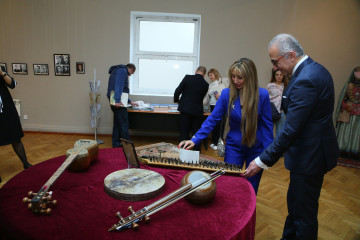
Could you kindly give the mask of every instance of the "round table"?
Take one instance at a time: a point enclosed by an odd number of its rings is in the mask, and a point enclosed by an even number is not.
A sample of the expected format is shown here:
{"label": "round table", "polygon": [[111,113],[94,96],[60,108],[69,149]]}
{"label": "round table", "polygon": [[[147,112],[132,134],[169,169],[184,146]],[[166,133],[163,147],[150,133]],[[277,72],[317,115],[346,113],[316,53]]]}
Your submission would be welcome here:
{"label": "round table", "polygon": [[124,217],[129,215],[127,208],[131,206],[137,211],[172,192],[180,187],[180,183],[187,170],[167,169],[142,165],[141,168],[156,171],[165,178],[165,186],[164,193],[150,200],[133,202],[124,201],[113,198],[106,194],[104,190],[104,180],[107,175],[115,171],[127,168],[127,164],[121,148],[111,148],[107,149],[100,149],[98,160],[92,165],[88,171],[80,173],[65,171],[49,190],[53,191],[53,196],[58,202],[50,216],[33,214],[22,201],[30,190],[37,192],[54,173],[65,159],[64,155],[43,162],[21,172],[6,183],[0,190],[0,238],[9,239],[101,239],[191,239],[254,239],[255,229],[255,215],[256,199],[254,191],[250,183],[242,177],[223,175],[216,179],[217,191],[214,201],[208,204],[199,206],[190,204],[183,198],[158,212],[152,215],[150,224],[141,220],[138,232],[131,229],[120,232],[108,232],[109,228],[119,220],[115,215],[119,210]]}

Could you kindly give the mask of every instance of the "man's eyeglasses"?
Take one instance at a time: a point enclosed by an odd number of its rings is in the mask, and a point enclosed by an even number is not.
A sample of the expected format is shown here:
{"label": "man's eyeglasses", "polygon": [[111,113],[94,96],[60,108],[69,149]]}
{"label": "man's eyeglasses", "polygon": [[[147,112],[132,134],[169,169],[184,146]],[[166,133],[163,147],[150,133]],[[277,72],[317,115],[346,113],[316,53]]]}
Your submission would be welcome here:
{"label": "man's eyeglasses", "polygon": [[277,59],[276,60],[272,59],[271,62],[274,66],[278,67],[278,62],[288,54],[292,52],[294,51],[292,51],[290,52],[288,52],[281,56]]}

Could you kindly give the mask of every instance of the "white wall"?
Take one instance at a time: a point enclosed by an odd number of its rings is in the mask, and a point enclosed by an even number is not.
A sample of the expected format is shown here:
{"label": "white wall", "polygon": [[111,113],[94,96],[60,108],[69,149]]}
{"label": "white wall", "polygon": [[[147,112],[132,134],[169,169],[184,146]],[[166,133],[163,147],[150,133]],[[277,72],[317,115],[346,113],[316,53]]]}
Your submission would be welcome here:
{"label": "white wall", "polygon": [[[0,62],[6,62],[10,74],[12,63],[28,63],[29,75],[13,75],[18,82],[17,88],[11,91],[13,98],[21,99],[22,114],[28,114],[28,120],[22,120],[24,130],[92,133],[89,118],[89,86],[88,81],[93,79],[93,69],[96,68],[97,76],[101,81],[102,106],[100,123],[98,133],[111,133],[112,125],[112,113],[107,103],[106,92],[109,66],[116,64],[125,64],[129,62],[130,11],[144,11],[198,14],[202,15],[200,64],[209,68],[216,67],[224,77],[229,66],[234,61],[242,57],[247,57],[253,60],[257,66],[260,86],[265,87],[270,78],[271,67],[266,46],[273,36],[281,32],[292,33],[300,42],[308,55],[328,68],[334,78],[337,97],[354,66],[360,65],[360,56],[358,48],[360,36],[360,1],[356,0],[271,0],[223,0],[220,5],[218,0],[184,0],[180,1],[168,0],[142,0],[132,1],[110,0],[0,0],[1,11],[0,18]],[[70,54],[71,68],[71,76],[54,76],[53,53]],[[132,96],[132,100],[140,100],[153,103],[172,103],[172,97]],[[34,76],[31,64],[49,64],[50,75],[46,76]],[[85,62],[85,74],[76,74],[75,65],[77,61]]]}

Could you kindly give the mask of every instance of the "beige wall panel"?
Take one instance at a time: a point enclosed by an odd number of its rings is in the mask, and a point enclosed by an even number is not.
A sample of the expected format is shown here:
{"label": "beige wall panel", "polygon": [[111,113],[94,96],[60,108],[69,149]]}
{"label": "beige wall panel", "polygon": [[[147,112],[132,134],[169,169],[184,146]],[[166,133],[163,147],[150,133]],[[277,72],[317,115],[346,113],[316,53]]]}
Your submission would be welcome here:
{"label": "beige wall panel", "polygon": [[[111,133],[112,125],[112,114],[107,102],[106,94],[109,66],[117,64],[125,64],[129,62],[130,28],[130,11],[138,11],[201,14],[201,37],[200,64],[209,68],[216,67],[225,78],[230,64],[241,57],[247,57],[253,60],[257,66],[260,86],[265,87],[270,77],[271,67],[266,46],[273,36],[282,32],[292,33],[300,42],[308,55],[328,68],[334,78],[337,97],[354,66],[360,65],[360,56],[358,48],[360,36],[360,2],[356,0],[290,0],[224,0],[220,2],[216,0],[185,0],[181,1],[165,0],[139,0],[135,1],[105,0],[0,0],[1,9],[0,22],[1,35],[0,40],[0,62],[6,62],[11,74],[11,63],[19,62],[28,64],[29,75],[13,75],[18,82],[17,88],[11,91],[13,97],[21,100],[22,114],[28,114],[28,120],[22,120],[23,130],[92,133],[89,118],[89,81],[93,80],[94,68],[96,68],[97,78],[101,80],[101,118],[98,133]],[[56,53],[70,54],[71,66],[71,76],[55,76],[53,58]],[[132,100],[141,100],[152,103],[172,103],[172,97],[132,96]],[[49,64],[49,76],[33,75],[33,64]],[[77,61],[85,62],[85,74],[76,74],[75,65]]]}

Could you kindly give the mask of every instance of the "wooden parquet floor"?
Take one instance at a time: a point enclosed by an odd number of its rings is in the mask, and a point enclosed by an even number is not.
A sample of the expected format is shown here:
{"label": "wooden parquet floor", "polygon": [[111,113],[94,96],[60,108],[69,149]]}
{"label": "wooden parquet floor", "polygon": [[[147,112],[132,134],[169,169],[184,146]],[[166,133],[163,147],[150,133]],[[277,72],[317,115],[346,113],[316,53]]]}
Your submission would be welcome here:
{"label": "wooden parquet floor", "polygon": [[[360,240],[360,169],[338,166],[325,176],[322,192],[321,191],[319,214],[319,240]],[[276,240],[281,238],[283,226],[287,213],[286,200],[286,196],[289,179],[289,173],[284,167],[282,158],[278,163],[263,174],[257,198],[256,223],[256,240]],[[33,165],[57,156],[64,155],[67,149],[72,148],[73,144],[79,139],[93,139],[93,136],[76,134],[70,134],[34,133],[25,133],[23,140],[29,162]],[[0,147],[0,175],[2,179],[1,187],[11,178],[21,171],[23,171],[21,163],[13,151],[11,145]],[[145,145],[160,142],[168,142],[177,144],[177,138],[153,137],[133,137],[132,140],[136,146]],[[107,148],[111,147],[111,136],[100,136],[97,137],[105,142],[98,147]],[[202,153],[216,158],[216,152],[209,148],[208,150],[202,149]]]}

